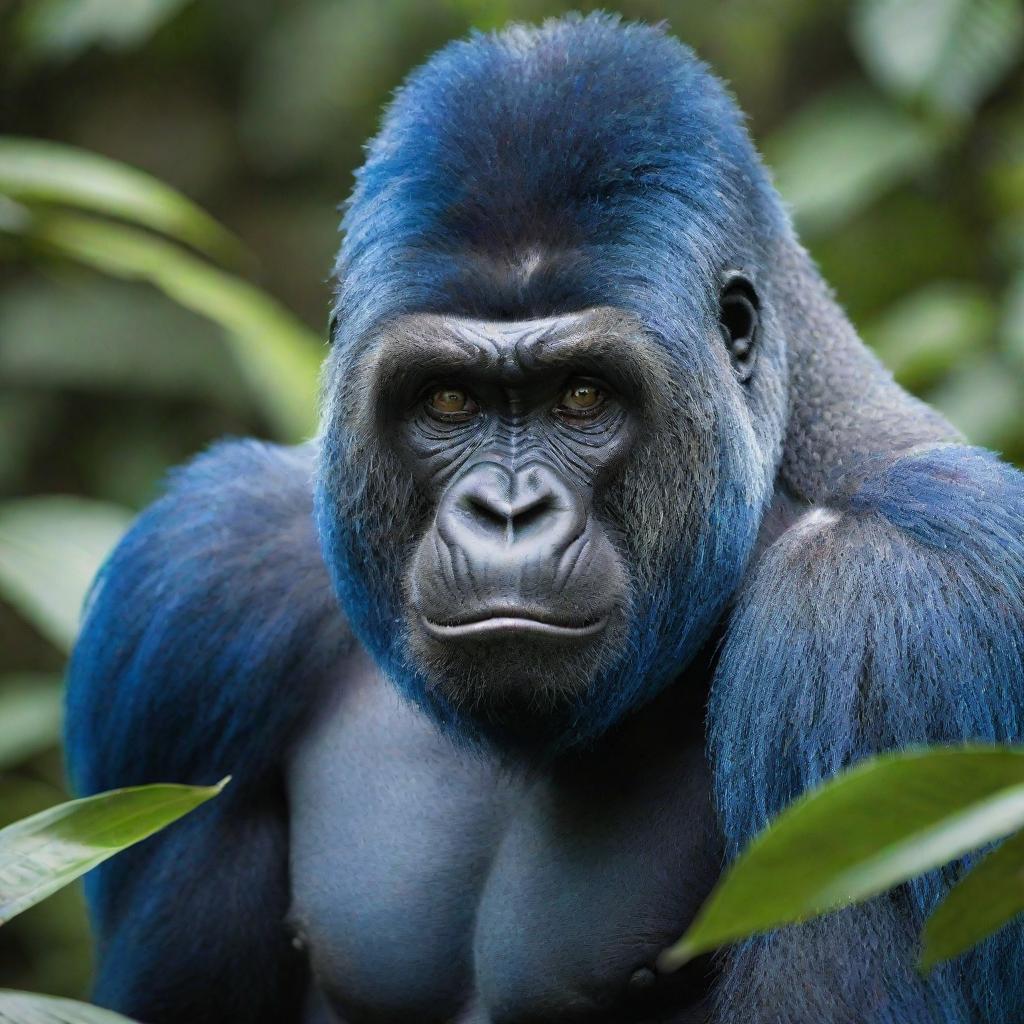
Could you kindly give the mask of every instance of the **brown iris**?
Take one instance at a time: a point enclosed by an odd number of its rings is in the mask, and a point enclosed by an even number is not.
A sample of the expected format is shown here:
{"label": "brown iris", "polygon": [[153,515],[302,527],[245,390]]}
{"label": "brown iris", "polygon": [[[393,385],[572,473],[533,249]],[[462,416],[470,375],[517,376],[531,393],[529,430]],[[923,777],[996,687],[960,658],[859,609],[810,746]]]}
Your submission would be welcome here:
{"label": "brown iris", "polygon": [[604,399],[604,394],[598,386],[590,382],[584,381],[572,381],[563,394],[560,403],[560,412],[572,414],[578,414],[591,412],[600,406]]}
{"label": "brown iris", "polygon": [[428,399],[428,405],[431,411],[445,417],[462,417],[470,415],[478,410],[474,401],[464,390],[453,387],[443,387],[431,393]]}

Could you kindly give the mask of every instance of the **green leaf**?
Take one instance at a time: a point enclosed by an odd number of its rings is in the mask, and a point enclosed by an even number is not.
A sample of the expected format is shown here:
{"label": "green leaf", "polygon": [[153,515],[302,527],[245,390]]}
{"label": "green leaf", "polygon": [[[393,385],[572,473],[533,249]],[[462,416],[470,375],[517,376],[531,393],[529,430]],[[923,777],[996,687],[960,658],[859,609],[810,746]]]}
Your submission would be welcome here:
{"label": "green leaf", "polygon": [[864,63],[874,79],[902,99],[921,99],[936,111],[959,116],[968,115],[1014,66],[1024,41],[1024,10],[1018,0],[862,0],[853,7],[852,37]]}
{"label": "green leaf", "polygon": [[[88,268],[68,268],[57,278],[26,274],[0,288],[0,377],[7,385],[31,396],[33,409],[41,407],[41,391],[95,392],[107,397],[114,391],[147,402],[149,395],[197,398],[210,405],[251,413],[254,397],[236,368],[236,361],[217,325],[174,302],[147,284],[113,279]],[[4,429],[2,399],[0,395],[0,432]]]}
{"label": "green leaf", "polygon": [[21,204],[15,202],[0,192],[0,233],[20,234],[26,231],[31,225],[31,212]]}
{"label": "green leaf", "polygon": [[901,382],[909,387],[918,387],[941,376],[967,354],[984,348],[990,341],[996,327],[996,311],[993,303],[982,288],[963,282],[940,282],[920,288],[889,308],[863,332],[865,339]]}
{"label": "green leaf", "polygon": [[67,999],[0,989],[0,1024],[132,1024],[129,1018],[91,1005]]}
{"label": "green leaf", "polygon": [[0,677],[0,771],[13,766],[38,753],[57,744],[60,737],[62,714],[62,680],[57,676],[42,674],[24,674]]}
{"label": "green leaf", "polygon": [[1024,831],[1011,837],[973,868],[950,892],[929,918],[924,928],[921,966],[926,969],[967,951],[1024,911]]}
{"label": "green leaf", "polygon": [[944,136],[936,129],[860,90],[847,90],[827,95],[804,108],[765,144],[765,152],[781,194],[790,205],[801,230],[811,234],[829,232],[880,196],[928,165],[944,143]]}
{"label": "green leaf", "polygon": [[58,496],[13,500],[0,505],[0,595],[20,611],[49,639],[61,649],[69,650],[77,633],[81,608],[89,586],[100,566],[128,526],[133,513],[118,506],[87,499]]}
{"label": "green leaf", "polygon": [[244,251],[239,241],[199,207],[163,182],[143,172],[98,155],[58,143],[28,138],[0,136],[0,194],[23,203],[53,203],[110,215],[153,229],[234,263],[244,258]]}
{"label": "green leaf", "polygon": [[0,831],[0,925],[77,879],[94,867],[130,846],[152,835],[218,794],[227,783],[226,779],[214,786],[205,787],[160,784],[120,789],[61,804],[10,825]]}
{"label": "green leaf", "polygon": [[1018,436],[1020,428],[1020,412],[1024,399],[1024,388],[1019,374],[997,355],[984,355],[969,361],[962,359],[955,373],[944,380],[941,385],[925,396],[928,402],[940,410],[972,443],[998,449]]}
{"label": "green leaf", "polygon": [[100,45],[112,50],[125,50],[138,46],[191,0],[34,0],[25,6],[16,24],[20,45],[34,55],[69,58],[95,45]]}
{"label": "green leaf", "polygon": [[32,236],[62,253],[114,276],[150,282],[183,306],[209,318],[224,328],[240,369],[246,376],[283,439],[296,441],[308,438],[316,427],[316,400],[322,345],[315,334],[266,294],[244,281],[207,264],[174,245],[134,229],[71,215],[54,215],[37,219]]}
{"label": "green leaf", "polygon": [[751,842],[724,875],[683,938],[662,954],[661,963],[672,970],[703,952],[750,935],[804,920],[866,899],[1024,826],[1024,750],[1000,747],[963,747],[902,752],[870,759],[797,801]]}

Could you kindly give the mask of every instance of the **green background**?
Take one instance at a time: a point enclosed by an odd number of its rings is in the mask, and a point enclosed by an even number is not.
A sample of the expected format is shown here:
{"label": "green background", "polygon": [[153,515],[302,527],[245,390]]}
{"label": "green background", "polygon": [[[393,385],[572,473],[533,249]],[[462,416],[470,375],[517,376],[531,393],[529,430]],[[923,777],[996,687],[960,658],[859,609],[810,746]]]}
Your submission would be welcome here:
{"label": "green background", "polygon": [[[1024,462],[1024,9],[1017,0],[734,0],[660,4],[652,1],[602,5],[646,21],[663,20],[731,83],[806,241],[859,328],[905,384],[942,408],[970,439]],[[384,102],[408,69],[449,39],[514,18],[534,20],[571,8],[556,3],[384,0],[38,0],[0,6],[0,133],[59,141],[117,159],[160,177],[206,208],[252,251],[234,270],[270,294],[311,328],[311,350],[324,335],[340,203]],[[292,439],[294,433],[275,411],[280,397],[218,325],[145,283],[128,283],[38,244],[11,223],[0,192],[0,825],[52,803],[64,795],[57,741],[59,679],[85,581],[130,514],[155,496],[165,470],[226,433]],[[0,985],[81,996],[90,970],[80,896],[68,891],[0,929]]]}

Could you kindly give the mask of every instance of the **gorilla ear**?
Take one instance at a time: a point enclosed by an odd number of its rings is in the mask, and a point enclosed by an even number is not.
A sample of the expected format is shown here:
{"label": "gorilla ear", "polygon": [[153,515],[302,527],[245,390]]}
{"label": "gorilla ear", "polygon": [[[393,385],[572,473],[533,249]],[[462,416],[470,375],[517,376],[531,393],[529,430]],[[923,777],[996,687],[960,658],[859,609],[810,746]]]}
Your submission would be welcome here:
{"label": "gorilla ear", "polygon": [[759,299],[751,281],[739,274],[731,274],[721,290],[719,318],[720,325],[734,371],[741,383],[747,383],[752,376],[759,330]]}

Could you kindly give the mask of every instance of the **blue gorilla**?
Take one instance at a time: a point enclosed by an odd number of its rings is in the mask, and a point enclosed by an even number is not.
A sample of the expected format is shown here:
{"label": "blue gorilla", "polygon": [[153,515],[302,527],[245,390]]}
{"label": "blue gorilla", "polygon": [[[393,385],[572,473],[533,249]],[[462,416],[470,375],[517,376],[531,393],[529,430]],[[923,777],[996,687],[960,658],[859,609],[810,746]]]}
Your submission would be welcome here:
{"label": "blue gorilla", "polygon": [[292,450],[250,441],[224,442],[172,475],[166,495],[143,514],[97,578],[70,671],[66,745],[77,792],[158,781],[209,783],[230,772],[236,780],[219,799],[92,874],[87,888],[99,947],[98,1001],[148,1022],[335,1022],[827,1024],[1008,1024],[1024,1019],[1020,924],[924,978],[913,970],[917,928],[945,889],[941,871],[863,906],[747,942],[671,975],[658,972],[657,953],[683,932],[729,858],[801,791],[872,752],[921,742],[1020,741],[1024,682],[1024,478],[902,390],[862,344],[799,243],[728,93],[690,52],[660,30],[593,14],[454,42],[411,75],[386,114],[345,212],[319,438]]}

